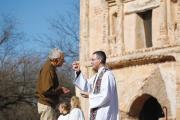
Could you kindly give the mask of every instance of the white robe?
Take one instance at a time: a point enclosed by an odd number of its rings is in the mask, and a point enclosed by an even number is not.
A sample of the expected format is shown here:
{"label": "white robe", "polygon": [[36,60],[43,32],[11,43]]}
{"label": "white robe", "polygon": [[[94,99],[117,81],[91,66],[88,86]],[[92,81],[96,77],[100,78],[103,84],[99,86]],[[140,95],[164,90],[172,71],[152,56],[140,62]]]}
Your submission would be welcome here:
{"label": "white robe", "polygon": [[71,111],[69,116],[69,120],[85,120],[84,117],[83,112],[78,108],[73,108]]}
{"label": "white robe", "polygon": [[97,77],[95,75],[89,79],[87,81],[83,76],[81,72],[78,77],[74,80],[74,84],[83,91],[85,92],[89,92],[89,104],[90,104],[89,108],[97,108],[98,106],[98,109],[95,120],[119,120],[118,111],[118,101],[116,83],[115,78],[112,72],[109,70],[105,72],[102,78],[100,90],[100,93],[96,94],[93,94],[93,93],[95,86],[93,86],[93,83],[96,82],[97,79],[99,74],[100,74],[104,67],[102,67],[98,70]]}
{"label": "white robe", "polygon": [[58,120],[69,120],[69,114],[65,115],[60,115],[58,118]]}

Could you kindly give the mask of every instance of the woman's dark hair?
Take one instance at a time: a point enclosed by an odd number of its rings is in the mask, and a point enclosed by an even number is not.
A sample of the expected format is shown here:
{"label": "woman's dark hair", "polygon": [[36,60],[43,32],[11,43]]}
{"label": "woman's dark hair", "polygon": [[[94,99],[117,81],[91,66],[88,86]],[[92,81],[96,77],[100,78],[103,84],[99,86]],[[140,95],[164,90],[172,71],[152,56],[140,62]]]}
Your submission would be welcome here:
{"label": "woman's dark hair", "polygon": [[67,102],[63,102],[59,104],[61,105],[60,106],[64,108],[65,110],[69,112],[70,110],[70,106]]}

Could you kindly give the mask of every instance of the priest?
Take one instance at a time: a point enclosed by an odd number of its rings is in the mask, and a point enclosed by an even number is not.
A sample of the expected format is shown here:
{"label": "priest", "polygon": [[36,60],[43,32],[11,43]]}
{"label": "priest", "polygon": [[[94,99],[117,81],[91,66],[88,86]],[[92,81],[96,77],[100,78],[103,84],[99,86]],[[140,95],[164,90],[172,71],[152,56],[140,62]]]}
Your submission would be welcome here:
{"label": "priest", "polygon": [[89,120],[119,120],[118,111],[118,99],[117,94],[116,81],[114,76],[110,69],[109,70],[106,66],[106,54],[102,51],[97,51],[92,54],[91,65],[92,63],[92,69],[97,73],[89,79],[86,80],[83,75],[80,69],[80,64],[76,61],[73,62],[72,67],[75,72],[75,77],[74,84],[80,89],[85,92],[88,92],[89,94],[89,109],[90,107],[89,114]]}

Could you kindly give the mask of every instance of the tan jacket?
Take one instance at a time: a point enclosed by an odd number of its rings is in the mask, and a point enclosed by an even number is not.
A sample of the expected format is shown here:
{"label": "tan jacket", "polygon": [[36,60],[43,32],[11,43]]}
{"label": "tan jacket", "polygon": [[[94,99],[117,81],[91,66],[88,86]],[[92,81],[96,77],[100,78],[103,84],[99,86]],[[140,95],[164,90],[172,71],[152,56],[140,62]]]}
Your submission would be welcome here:
{"label": "tan jacket", "polygon": [[56,73],[56,69],[50,62],[50,60],[47,60],[46,63],[45,63],[40,71],[39,76],[37,82],[36,95],[38,98],[38,102],[40,102],[42,104],[48,105],[54,107],[55,107],[55,106],[58,102],[59,96],[59,92],[58,94],[57,89],[59,85],[58,78]]}

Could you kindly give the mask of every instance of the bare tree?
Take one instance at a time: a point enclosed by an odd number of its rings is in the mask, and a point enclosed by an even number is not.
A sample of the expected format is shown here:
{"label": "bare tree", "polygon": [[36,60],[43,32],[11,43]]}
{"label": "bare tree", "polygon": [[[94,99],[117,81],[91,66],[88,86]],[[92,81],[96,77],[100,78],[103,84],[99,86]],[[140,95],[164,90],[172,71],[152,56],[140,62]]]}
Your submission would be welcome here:
{"label": "bare tree", "polygon": [[16,27],[17,25],[17,21],[15,17],[8,15],[3,15],[1,16],[0,17],[0,67],[3,68],[4,63],[8,58],[9,57],[15,55],[16,49],[18,46],[18,45],[22,43],[22,39],[24,35],[23,33],[18,31]]}
{"label": "bare tree", "polygon": [[[18,119],[23,119],[30,120],[33,118],[34,120],[38,118],[35,98],[34,94],[35,92],[35,88],[36,80],[37,76],[36,76],[39,70],[40,62],[40,58],[37,56],[32,55],[28,54],[23,55],[25,56],[21,56],[15,59],[10,59],[6,62],[5,67],[6,69],[0,72],[4,72],[4,76],[2,80],[0,82],[1,86],[0,91],[0,113],[8,120],[15,118]],[[22,114],[21,115],[25,114],[25,112],[27,116],[18,116],[18,115]],[[24,111],[20,111],[19,108],[24,109]],[[10,116],[6,116],[7,112]],[[15,114],[13,110],[17,111],[15,112]],[[28,110],[28,116],[27,113],[26,113]],[[33,117],[28,117],[31,116]],[[13,118],[12,117],[13,114]]]}
{"label": "bare tree", "polygon": [[0,31],[1,29],[0,39],[0,45],[8,40],[9,40],[9,39],[12,35],[13,32],[12,32],[14,28],[14,24],[15,25],[13,21],[10,21],[12,20],[8,17],[10,16],[4,16],[0,17],[2,18],[1,24],[2,22],[1,27]]}
{"label": "bare tree", "polygon": [[[0,85],[1,83],[0,92],[0,119],[3,120],[10,120],[14,119],[18,120],[22,119],[31,120],[36,120],[38,117],[35,104],[34,92],[35,90],[35,81],[37,72],[39,69],[40,61],[39,57],[31,54],[18,54],[19,52],[17,48],[18,48],[20,44],[22,44],[23,33],[19,32],[16,28],[16,20],[14,17],[8,16],[0,16],[0,28]],[[28,116],[24,116],[25,113]]]}
{"label": "bare tree", "polygon": [[68,60],[68,61],[76,59],[78,59],[79,55],[79,0],[75,0],[74,3],[69,11],[66,12],[66,14],[60,14],[55,18],[50,20],[50,27],[52,31],[55,35],[51,36],[47,35],[44,35],[44,37],[39,37],[38,40],[39,41],[44,45],[45,45],[49,48],[52,48],[57,47],[61,49],[65,52],[65,55]]}

